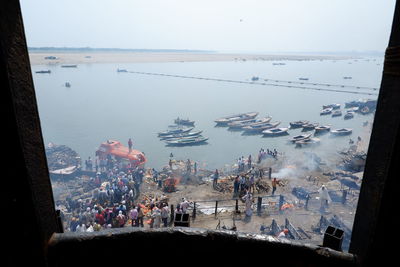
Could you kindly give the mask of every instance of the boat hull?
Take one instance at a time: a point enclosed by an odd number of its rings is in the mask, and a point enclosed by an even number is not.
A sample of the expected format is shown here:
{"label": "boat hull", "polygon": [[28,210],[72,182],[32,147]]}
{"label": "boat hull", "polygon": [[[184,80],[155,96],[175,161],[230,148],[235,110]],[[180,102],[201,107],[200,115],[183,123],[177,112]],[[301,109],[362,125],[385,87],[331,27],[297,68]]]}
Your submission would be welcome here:
{"label": "boat hull", "polygon": [[214,121],[218,124],[216,125],[220,125],[227,126],[228,124],[229,123],[237,121],[241,121],[255,118],[259,113],[257,112],[250,112],[246,113],[243,113],[229,116],[223,117]]}

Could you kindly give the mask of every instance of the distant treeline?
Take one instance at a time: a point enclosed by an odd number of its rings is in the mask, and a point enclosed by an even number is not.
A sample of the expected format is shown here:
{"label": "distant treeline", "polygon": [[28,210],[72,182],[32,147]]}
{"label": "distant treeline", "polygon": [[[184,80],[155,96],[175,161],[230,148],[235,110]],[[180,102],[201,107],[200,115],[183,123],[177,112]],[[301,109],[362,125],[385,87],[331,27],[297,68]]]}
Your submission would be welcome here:
{"label": "distant treeline", "polygon": [[166,52],[173,53],[213,53],[216,51],[204,50],[199,50],[179,49],[133,49],[111,48],[102,48],[80,47],[75,48],[73,47],[28,47],[29,52],[125,52],[158,53]]}

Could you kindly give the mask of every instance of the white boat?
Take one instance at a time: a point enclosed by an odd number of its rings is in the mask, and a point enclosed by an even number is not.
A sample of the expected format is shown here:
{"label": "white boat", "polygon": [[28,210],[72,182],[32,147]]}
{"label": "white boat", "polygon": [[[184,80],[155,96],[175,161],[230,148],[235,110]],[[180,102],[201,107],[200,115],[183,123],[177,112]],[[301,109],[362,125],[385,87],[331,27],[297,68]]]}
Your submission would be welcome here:
{"label": "white boat", "polygon": [[342,128],[340,129],[334,129],[330,131],[331,134],[336,136],[349,135],[352,133],[352,129],[348,128]]}
{"label": "white boat", "polygon": [[174,140],[167,140],[164,142],[168,145],[166,146],[185,146],[196,145],[204,143],[209,139],[202,136],[196,136],[198,137],[180,139]]}
{"label": "white boat", "polygon": [[354,118],[354,112],[351,111],[350,113],[349,111],[344,115],[344,119],[346,120]]}
{"label": "white boat", "polygon": [[323,105],[323,109],[331,108],[334,109],[339,109],[341,106],[341,104],[333,103],[334,104]]}
{"label": "white boat", "polygon": [[332,112],[332,117],[335,117],[342,116],[342,111],[340,110],[336,110]]}
{"label": "white boat", "polygon": [[260,112],[246,112],[248,113],[244,113],[232,115],[220,118],[214,121],[218,124],[216,125],[226,125],[231,122],[238,121],[246,120],[255,118],[259,113]]}
{"label": "white boat", "polygon": [[320,113],[320,115],[328,115],[332,113],[333,108],[327,108],[323,109]]}
{"label": "white boat", "polygon": [[318,123],[306,123],[308,124],[304,124],[303,127],[302,131],[307,131],[315,129],[315,127],[316,127],[320,124]]}
{"label": "white boat", "polygon": [[330,125],[322,126],[323,125],[315,127],[315,134],[321,134],[325,132],[329,132],[331,128],[331,126]]}
{"label": "white boat", "polygon": [[284,135],[289,133],[286,132],[290,129],[288,128],[272,128],[270,129],[264,130],[261,132],[265,135],[263,136],[279,136]]}
{"label": "white boat", "polygon": [[174,134],[181,134],[189,132],[195,128],[193,127],[176,127],[169,130],[162,132],[158,133],[158,136],[161,137]]}
{"label": "white boat", "polygon": [[308,138],[310,139],[306,139],[298,141],[295,142],[296,146],[297,147],[312,146],[321,144],[320,143],[320,139],[318,138]]}
{"label": "white boat", "polygon": [[228,127],[232,129],[241,129],[246,126],[255,125],[260,124],[267,123],[273,118],[271,117],[264,117],[266,118],[257,119],[255,118],[247,120],[237,121],[232,122],[228,123]]}
{"label": "white boat", "polygon": [[311,137],[312,133],[308,134],[306,134],[294,136],[293,137],[289,139],[289,142],[295,143],[296,141],[300,141],[305,139],[309,139]]}
{"label": "white boat", "polygon": [[269,123],[265,123],[256,125],[247,126],[243,127],[245,133],[260,133],[265,130],[269,129],[274,128],[280,124],[282,122],[273,122]]}
{"label": "white boat", "polygon": [[289,125],[290,123],[290,128],[294,129],[295,128],[299,128],[304,127],[302,126],[309,123],[309,121],[307,120],[299,120],[301,121],[290,122]]}
{"label": "white boat", "polygon": [[188,132],[177,134],[165,135],[160,137],[161,140],[170,139],[180,138],[191,137],[199,136],[203,131],[194,131],[192,132]]}

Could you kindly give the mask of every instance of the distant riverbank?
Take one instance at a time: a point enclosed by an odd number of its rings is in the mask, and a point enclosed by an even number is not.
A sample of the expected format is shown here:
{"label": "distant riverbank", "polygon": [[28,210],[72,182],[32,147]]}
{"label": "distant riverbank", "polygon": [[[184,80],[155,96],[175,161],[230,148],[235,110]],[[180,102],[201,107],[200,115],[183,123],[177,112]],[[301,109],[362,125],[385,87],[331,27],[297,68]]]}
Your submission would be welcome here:
{"label": "distant riverbank", "polygon": [[234,61],[244,61],[251,60],[268,61],[291,60],[324,60],[328,59],[332,60],[349,59],[350,57],[341,56],[319,55],[274,55],[252,54],[205,53],[181,52],[66,52],[34,51],[30,51],[29,55],[31,64],[34,65],[59,64],[79,64],[102,63],[128,63],[181,62]]}

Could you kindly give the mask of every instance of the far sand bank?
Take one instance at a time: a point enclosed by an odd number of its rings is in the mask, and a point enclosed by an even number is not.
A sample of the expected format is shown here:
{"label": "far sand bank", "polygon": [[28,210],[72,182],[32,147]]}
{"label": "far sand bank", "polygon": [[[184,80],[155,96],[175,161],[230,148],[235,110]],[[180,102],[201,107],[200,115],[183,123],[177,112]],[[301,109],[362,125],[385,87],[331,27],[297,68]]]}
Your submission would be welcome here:
{"label": "far sand bank", "polygon": [[[138,52],[110,53],[97,53],[89,52],[67,53],[33,52],[29,52],[31,65],[62,64],[77,64],[100,63],[140,63],[163,62],[194,62],[217,61],[233,61],[262,60],[268,61],[285,60],[321,60],[330,59],[332,60],[347,59],[351,57],[316,55],[278,55],[234,54],[210,53],[160,53],[148,52],[142,53]],[[56,59],[45,59],[50,56],[56,57]]]}

